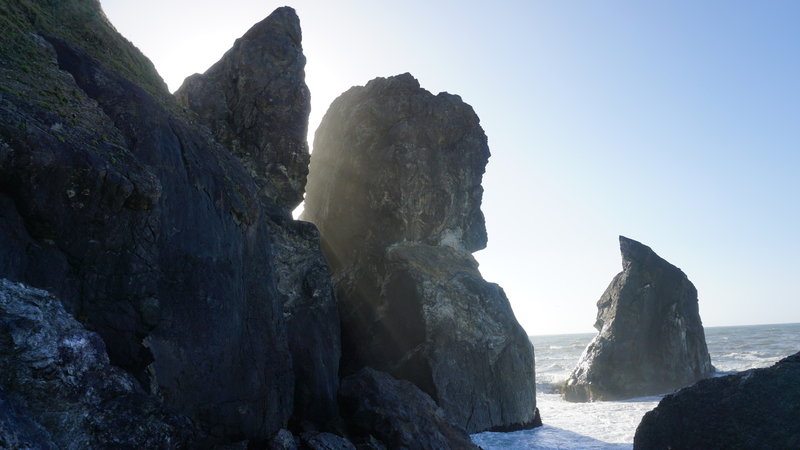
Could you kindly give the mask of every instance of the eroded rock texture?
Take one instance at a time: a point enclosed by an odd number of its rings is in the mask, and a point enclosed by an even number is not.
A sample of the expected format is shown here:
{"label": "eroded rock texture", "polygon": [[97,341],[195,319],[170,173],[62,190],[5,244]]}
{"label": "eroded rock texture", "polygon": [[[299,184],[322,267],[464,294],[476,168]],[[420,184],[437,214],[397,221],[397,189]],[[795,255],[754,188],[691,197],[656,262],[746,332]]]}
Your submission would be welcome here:
{"label": "eroded rock texture", "polygon": [[613,280],[598,302],[598,312],[595,327],[599,332],[587,348],[564,386],[564,398],[569,401],[610,400],[670,392],[693,383],[713,373],[698,308],[697,291],[682,271],[661,258],[648,247],[636,241],[619,236],[624,269]]}
{"label": "eroded rock texture", "polygon": [[731,375],[703,380],[691,386],[664,397],[656,408],[645,415],[637,429],[634,439],[634,449],[731,449],[735,448],[754,449],[800,448],[800,352],[768,368],[750,370]]}
{"label": "eroded rock texture", "polygon": [[385,448],[445,449],[478,449],[472,443],[463,428],[452,425],[446,418],[443,410],[426,394],[413,384],[404,380],[398,380],[385,373],[367,367],[343,380],[340,394],[343,412],[352,433],[357,436],[371,436],[381,441]]}
{"label": "eroded rock texture", "polygon": [[472,108],[455,95],[428,93],[409,73],[394,77],[374,79],[364,87],[353,87],[332,103],[316,134],[303,217],[319,226],[325,251],[333,273],[342,320],[344,374],[369,366],[413,382],[441,405],[451,421],[471,432],[533,426],[536,417],[533,348],[519,325],[501,288],[482,279],[470,252],[486,247],[487,238],[480,204],[482,195],[481,180],[489,155],[486,137]]}
{"label": "eroded rock texture", "polygon": [[60,301],[47,292],[0,279],[0,448],[64,448],[194,448],[208,446],[204,435],[186,418],[168,411],[154,398],[143,392],[133,377],[110,364],[102,339],[95,333],[88,331],[65,311]]}
{"label": "eroded rock texture", "polygon": [[223,57],[204,74],[196,74],[188,78],[176,93],[177,98],[207,124],[220,142],[239,158],[257,183],[261,194],[278,206],[290,211],[302,201],[308,168],[307,121],[310,110],[310,94],[304,80],[305,57],[302,52],[300,22],[292,8],[282,6],[243,35]]}
{"label": "eroded rock texture", "polygon": [[[318,250],[318,234],[312,225],[291,221],[285,211],[289,203],[274,204],[239,159],[204,128],[193,124],[161,84],[143,82],[152,66],[106,22],[96,1],[66,0],[32,8],[27,2],[11,3],[7,11],[12,17],[9,39],[1,42],[0,74],[4,80],[0,102],[0,276],[44,288],[61,298],[68,312],[103,338],[112,363],[134,375],[140,384],[172,408],[190,417],[221,441],[265,440],[292,420],[301,426],[323,422],[335,414],[338,379],[339,325],[325,262]],[[296,18],[291,11],[283,10],[269,18],[277,45],[273,53],[281,56],[287,41],[299,40]],[[307,118],[299,115],[296,123],[286,125],[288,140],[295,143],[293,130],[305,130]],[[255,121],[264,118],[254,105],[246,115]],[[254,89],[248,101],[269,101]],[[297,98],[307,97],[306,86],[297,84]],[[127,78],[109,67],[128,67]],[[92,56],[80,49],[95,48]]]}

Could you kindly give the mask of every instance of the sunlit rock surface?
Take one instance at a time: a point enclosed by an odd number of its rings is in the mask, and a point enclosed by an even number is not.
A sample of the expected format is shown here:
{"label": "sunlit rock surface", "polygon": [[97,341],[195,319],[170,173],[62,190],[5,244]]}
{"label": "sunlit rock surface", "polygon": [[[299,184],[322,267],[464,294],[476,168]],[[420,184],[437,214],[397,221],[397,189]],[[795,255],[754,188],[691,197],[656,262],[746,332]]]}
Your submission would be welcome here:
{"label": "sunlit rock surface", "polygon": [[595,327],[600,331],[587,348],[564,386],[564,398],[569,401],[611,400],[671,392],[708,376],[714,371],[710,361],[698,308],[697,291],[682,271],[661,258],[648,247],[636,241],[619,236],[624,269],[613,280],[598,302],[598,312]]}
{"label": "sunlit rock surface", "polygon": [[518,324],[501,288],[482,279],[470,252],[485,248],[487,238],[480,206],[482,194],[481,180],[489,155],[487,139],[472,108],[455,95],[444,93],[434,95],[423,89],[410,74],[372,80],[364,87],[353,87],[333,102],[316,133],[303,217],[320,227],[324,250],[332,268],[342,318],[344,374],[369,366],[415,383],[442,407],[451,421],[471,432],[529,427],[537,424],[533,349],[524,331]]}
{"label": "sunlit rock surface", "polygon": [[726,376],[704,380],[663,398],[655,409],[646,413],[636,431],[634,442],[634,449],[676,449],[680,448],[713,449],[745,448],[750,449],[800,449],[800,353],[797,353],[780,361],[770,368],[754,369]]}
{"label": "sunlit rock surface", "polygon": [[300,23],[294,9],[282,6],[243,35],[223,57],[203,74],[196,74],[187,78],[175,94],[180,102],[198,115],[210,128],[219,142],[239,158],[257,183],[261,194],[286,211],[292,211],[302,200],[308,171],[309,153],[306,137],[308,116],[310,111],[310,94],[305,82],[304,68],[306,60],[302,52]]}

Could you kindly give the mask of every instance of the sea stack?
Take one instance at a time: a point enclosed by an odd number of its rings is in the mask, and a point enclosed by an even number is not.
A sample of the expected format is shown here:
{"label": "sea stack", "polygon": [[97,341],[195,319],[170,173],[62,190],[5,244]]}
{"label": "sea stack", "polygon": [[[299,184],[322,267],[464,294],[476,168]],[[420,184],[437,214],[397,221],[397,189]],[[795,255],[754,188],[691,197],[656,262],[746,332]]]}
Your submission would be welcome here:
{"label": "sea stack", "polygon": [[693,383],[713,373],[698,308],[697,290],[680,269],[661,258],[648,247],[636,241],[619,236],[624,270],[615,277],[598,302],[598,312],[595,327],[599,333],[588,346],[564,386],[563,397],[574,402],[621,399],[670,392]]}
{"label": "sea stack", "polygon": [[366,86],[351,88],[332,103],[315,135],[303,217],[320,228],[323,248],[332,270],[342,320],[343,348],[342,371],[346,375],[368,366],[412,382],[438,402],[450,421],[472,433],[487,430],[506,430],[532,427],[539,423],[536,407],[533,349],[524,330],[518,324],[501,287],[483,280],[471,252],[484,248],[488,239],[480,206],[482,195],[481,181],[489,155],[487,139],[472,108],[455,95],[429,93],[409,74],[371,80]]}

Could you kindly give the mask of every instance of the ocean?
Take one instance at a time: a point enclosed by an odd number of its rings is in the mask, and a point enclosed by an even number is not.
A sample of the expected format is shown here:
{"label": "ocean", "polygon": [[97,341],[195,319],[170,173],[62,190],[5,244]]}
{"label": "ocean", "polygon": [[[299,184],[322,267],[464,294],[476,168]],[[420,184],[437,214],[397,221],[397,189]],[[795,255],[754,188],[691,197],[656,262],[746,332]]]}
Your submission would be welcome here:
{"label": "ocean", "polygon": [[[631,449],[636,428],[643,415],[657,405],[662,396],[643,397],[622,401],[583,403],[570,403],[561,399],[557,391],[576,364],[583,351],[595,334],[531,336],[536,355],[537,401],[544,425],[533,430],[504,433],[485,432],[472,435],[472,441],[486,450],[509,449]],[[753,368],[768,367],[783,358],[800,351],[800,324],[764,325],[724,327],[705,327],[706,339],[712,363],[717,370],[716,377]]]}

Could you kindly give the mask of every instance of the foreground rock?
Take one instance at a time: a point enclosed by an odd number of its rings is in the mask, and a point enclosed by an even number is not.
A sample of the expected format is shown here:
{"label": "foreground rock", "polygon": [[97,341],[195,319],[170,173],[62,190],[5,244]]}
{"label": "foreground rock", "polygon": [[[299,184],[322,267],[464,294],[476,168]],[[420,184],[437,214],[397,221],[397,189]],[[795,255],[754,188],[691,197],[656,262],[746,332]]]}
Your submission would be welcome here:
{"label": "foreground rock", "polygon": [[634,449],[725,449],[738,448],[755,449],[800,448],[800,352],[782,360],[770,368],[750,370],[728,376],[704,380],[663,398],[657,407],[645,415],[637,429],[634,439]]}
{"label": "foreground rock", "polygon": [[45,291],[33,289],[0,278],[0,395],[0,448],[195,448],[209,445],[203,436],[188,419],[168,411],[153,398],[138,388],[138,383],[128,374],[110,364],[101,337],[85,329],[63,309],[60,301]]}
{"label": "foreground rock", "polygon": [[305,57],[302,52],[300,23],[292,8],[282,6],[243,35],[225,55],[204,74],[196,74],[188,78],[176,93],[177,98],[211,128],[217,140],[239,158],[258,184],[261,194],[275,204],[290,211],[302,201],[308,170],[309,154],[306,138],[308,117],[310,110],[310,94],[304,80]]}
{"label": "foreground rock", "polygon": [[343,380],[340,395],[343,412],[349,425],[351,433],[357,436],[372,436],[382,442],[388,448],[445,449],[477,449],[463,429],[448,422],[443,411],[432,399],[413,384],[404,380],[398,380],[385,373],[373,369],[365,368]]}
{"label": "foreground rock", "polygon": [[333,275],[343,323],[343,373],[348,374],[368,366],[413,382],[441,406],[449,419],[469,432],[530,427],[537,423],[533,351],[527,336],[517,322],[501,288],[482,279],[470,252],[485,248],[487,238],[480,204],[482,195],[481,180],[489,155],[486,137],[473,110],[458,97],[443,92],[435,96],[422,88],[410,74],[375,79],[363,87],[352,88],[333,102],[316,133],[303,218],[318,224]]}
{"label": "foreground rock", "polygon": [[682,271],[661,258],[648,247],[636,241],[620,236],[620,245],[623,261],[623,271],[615,277],[598,302],[598,312],[595,327],[600,332],[589,345],[564,386],[564,398],[569,401],[612,400],[670,392],[693,383],[713,373],[698,308],[697,291]]}
{"label": "foreground rock", "polygon": [[[44,288],[61,298],[68,312],[103,338],[112,364],[134,375],[138,383],[170,407],[190,417],[218,440],[263,442],[292,420],[299,427],[314,426],[335,414],[339,345],[338,319],[315,227],[289,220],[286,207],[296,201],[290,195],[273,203],[239,159],[204,128],[193,123],[163,85],[148,60],[112,29],[95,0],[66,0],[31,7],[30,2],[11,2],[4,10],[12,19],[0,45],[0,75],[4,81],[0,104],[0,276]],[[284,10],[265,23],[276,28],[266,34],[275,38],[277,55],[299,36],[294,15]],[[307,118],[291,114],[299,122],[286,126],[287,130],[305,130]],[[273,149],[280,145],[278,136],[250,137],[262,144],[275,137]],[[252,120],[266,120],[257,106],[251,106]],[[303,146],[290,131],[286,138],[292,148]],[[297,82],[295,95],[300,98],[307,94],[305,86]],[[304,173],[286,175],[301,180]]]}

